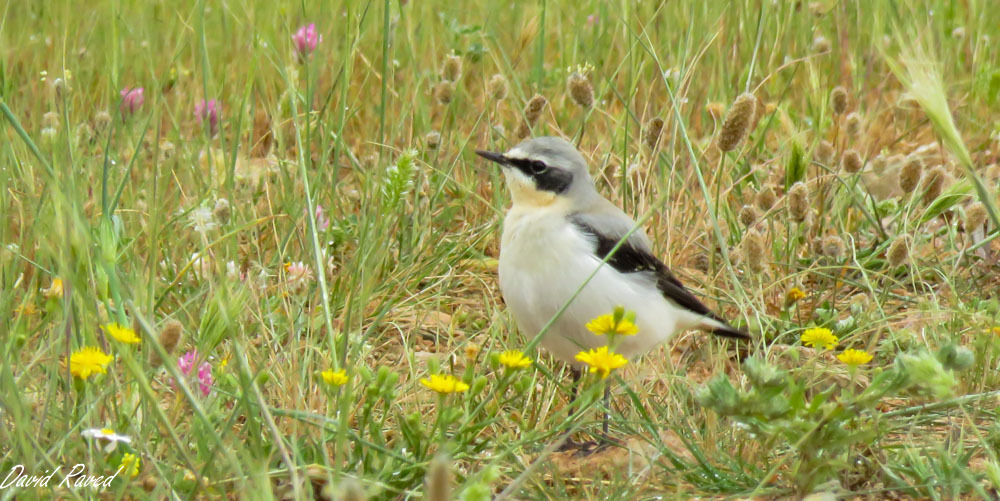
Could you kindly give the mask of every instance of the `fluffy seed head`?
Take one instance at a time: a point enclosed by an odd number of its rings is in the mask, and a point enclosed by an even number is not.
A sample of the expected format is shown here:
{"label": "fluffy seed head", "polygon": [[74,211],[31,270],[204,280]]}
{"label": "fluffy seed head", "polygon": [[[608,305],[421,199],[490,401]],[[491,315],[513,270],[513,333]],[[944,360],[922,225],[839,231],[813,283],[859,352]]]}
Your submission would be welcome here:
{"label": "fluffy seed head", "polygon": [[740,223],[749,228],[757,221],[760,219],[761,215],[758,209],[752,205],[744,205],[741,209],[738,216]]}
{"label": "fluffy seed head", "polygon": [[431,150],[436,150],[440,145],[441,140],[441,136],[439,132],[435,131],[431,131],[425,135],[424,141],[427,148]]}
{"label": "fluffy seed head", "polygon": [[860,135],[862,126],[862,120],[860,115],[856,112],[851,112],[846,116],[845,121],[845,127],[846,131],[850,136],[855,137]]}
{"label": "fluffy seed head", "polygon": [[451,490],[452,477],[447,458],[440,455],[432,460],[425,479],[426,485],[426,495],[425,499],[428,501],[452,501]]}
{"label": "fluffy seed head", "polygon": [[887,252],[887,258],[891,266],[895,268],[903,264],[908,260],[911,243],[911,236],[903,234],[896,237],[891,244]]}
{"label": "fluffy seed head", "polygon": [[971,232],[980,229],[986,223],[988,215],[986,208],[981,202],[975,202],[967,207],[965,213],[965,232]]}
{"label": "fluffy seed head", "polygon": [[828,140],[822,140],[817,146],[814,152],[815,158],[825,165],[829,165],[833,159],[835,152],[833,145]]}
{"label": "fluffy seed head", "polygon": [[925,203],[929,204],[939,197],[943,189],[947,174],[943,166],[937,166],[930,170],[924,178],[924,192],[923,199]]}
{"label": "fluffy seed head", "polygon": [[537,121],[541,114],[541,113],[548,103],[548,100],[543,96],[539,94],[535,94],[528,102],[524,110],[525,119],[533,126]]}
{"label": "fluffy seed head", "polygon": [[221,198],[217,200],[213,209],[213,216],[215,220],[223,224],[228,223],[231,216],[231,209],[230,204],[226,198]]}
{"label": "fluffy seed head", "polygon": [[446,57],[442,66],[441,75],[444,80],[452,82],[456,82],[461,78],[462,72],[462,58],[454,53],[451,53]]}
{"label": "fluffy seed head", "polygon": [[855,149],[850,149],[845,151],[842,157],[842,167],[844,171],[852,174],[860,172],[864,164],[860,154]]}
{"label": "fluffy seed head", "polygon": [[830,41],[821,35],[814,38],[812,45],[813,51],[817,53],[825,53],[830,51],[831,47]]}
{"label": "fluffy seed head", "polygon": [[[172,354],[176,349],[179,344],[181,338],[183,327],[179,321],[175,320],[169,320],[163,327],[158,336],[158,341],[167,354]],[[150,360],[151,365],[155,367],[161,364],[162,361],[155,350],[151,351]]]}
{"label": "fluffy seed head", "polygon": [[833,112],[838,115],[843,114],[847,108],[847,90],[842,86],[836,86],[831,92],[830,98]]}
{"label": "fluffy seed head", "polygon": [[585,75],[579,72],[574,72],[567,78],[567,89],[570,96],[574,103],[583,108],[589,108],[594,103],[594,90],[590,82]]}
{"label": "fluffy seed head", "polygon": [[654,150],[661,136],[664,123],[663,119],[657,117],[650,120],[646,125],[644,133],[644,142],[649,149]]}
{"label": "fluffy seed head", "polygon": [[755,202],[758,208],[763,211],[768,211],[775,205],[777,198],[773,188],[769,185],[765,185],[756,193]]}
{"label": "fluffy seed head", "polygon": [[449,104],[453,100],[455,88],[455,84],[451,81],[443,80],[434,86],[433,93],[434,97],[440,104],[445,105]]}
{"label": "fluffy seed head", "polygon": [[490,79],[487,86],[489,94],[491,98],[498,101],[503,100],[507,97],[508,90],[506,78],[501,74],[494,74]]}
{"label": "fluffy seed head", "polygon": [[721,151],[725,152],[734,150],[747,137],[757,104],[757,98],[752,94],[748,93],[744,93],[736,99],[730,109],[722,126],[718,142],[718,146]]}
{"label": "fluffy seed head", "polygon": [[110,124],[112,119],[110,114],[106,111],[103,110],[96,113],[94,119],[94,124],[95,132],[100,133],[107,129]]}
{"label": "fluffy seed head", "polygon": [[751,229],[746,232],[743,238],[742,247],[743,255],[743,259],[748,268],[752,271],[759,272],[763,270],[763,263],[765,251],[765,240],[762,234],[758,230]]}
{"label": "fluffy seed head", "polygon": [[912,193],[918,185],[921,177],[923,166],[923,161],[918,157],[912,156],[908,158],[899,172],[899,185],[904,193]]}
{"label": "fluffy seed head", "polygon": [[791,188],[787,195],[787,204],[790,215],[794,221],[801,223],[807,219],[809,212],[809,197],[808,190],[805,184],[801,182],[796,182]]}
{"label": "fluffy seed head", "polygon": [[519,141],[524,139],[531,135],[531,126],[527,122],[523,121],[519,123],[519,124],[514,134]]}
{"label": "fluffy seed head", "polygon": [[832,235],[822,239],[821,244],[821,251],[823,255],[831,258],[838,259],[843,256],[844,250],[844,244],[843,239],[838,236]]}

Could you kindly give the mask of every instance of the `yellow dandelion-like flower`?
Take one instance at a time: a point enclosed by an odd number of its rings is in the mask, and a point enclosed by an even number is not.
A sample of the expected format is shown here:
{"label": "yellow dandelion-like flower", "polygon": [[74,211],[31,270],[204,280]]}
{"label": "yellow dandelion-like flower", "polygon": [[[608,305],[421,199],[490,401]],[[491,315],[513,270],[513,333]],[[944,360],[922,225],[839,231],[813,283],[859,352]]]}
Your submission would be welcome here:
{"label": "yellow dandelion-like flower", "polygon": [[123,326],[117,323],[103,325],[103,330],[113,338],[121,342],[129,344],[136,344],[140,342],[140,339],[134,330],[128,327]]}
{"label": "yellow dandelion-like flower", "polygon": [[595,318],[586,324],[586,328],[596,335],[634,335],[638,333],[638,328],[632,319],[626,318],[626,315],[606,314]]}
{"label": "yellow dandelion-like flower", "polygon": [[807,297],[807,293],[798,287],[793,287],[787,291],[785,298],[786,304],[793,304]]}
{"label": "yellow dandelion-like flower", "polygon": [[831,330],[826,328],[817,327],[808,329],[801,335],[801,340],[803,344],[816,348],[821,346],[828,350],[832,350],[838,345],[839,341],[838,337],[833,334]]}
{"label": "yellow dandelion-like flower", "polygon": [[420,383],[424,386],[440,394],[458,393],[463,392],[469,389],[469,385],[455,377],[450,375],[439,375],[435,374],[427,378],[420,379]]}
{"label": "yellow dandelion-like flower", "polygon": [[499,358],[501,364],[511,369],[519,369],[528,367],[532,364],[532,360],[521,352],[516,350],[509,350],[502,353]]}
{"label": "yellow dandelion-like flower", "polygon": [[853,349],[846,349],[836,357],[842,362],[850,366],[854,367],[868,363],[873,359],[873,356],[865,351]]}
{"label": "yellow dandelion-like flower", "polygon": [[321,372],[321,376],[325,383],[331,386],[337,387],[346,384],[348,381],[348,377],[344,368],[336,371],[332,369],[328,369]]}
{"label": "yellow dandelion-like flower", "polygon": [[134,478],[138,476],[140,467],[140,458],[131,453],[124,453],[120,466],[122,471],[126,472],[130,477]]}
{"label": "yellow dandelion-like flower", "polygon": [[71,354],[69,363],[71,374],[84,380],[95,374],[106,374],[106,367],[113,359],[113,357],[102,352],[99,348],[93,347],[84,347]]}
{"label": "yellow dandelion-like flower", "polygon": [[575,356],[575,359],[586,364],[590,367],[589,372],[594,373],[598,373],[602,379],[606,379],[612,371],[625,365],[628,363],[627,359],[621,355],[610,351],[608,346],[604,346],[599,348],[580,352]]}
{"label": "yellow dandelion-like flower", "polygon": [[999,336],[1000,336],[1000,326],[994,326],[996,327],[992,327],[991,332],[996,335]]}

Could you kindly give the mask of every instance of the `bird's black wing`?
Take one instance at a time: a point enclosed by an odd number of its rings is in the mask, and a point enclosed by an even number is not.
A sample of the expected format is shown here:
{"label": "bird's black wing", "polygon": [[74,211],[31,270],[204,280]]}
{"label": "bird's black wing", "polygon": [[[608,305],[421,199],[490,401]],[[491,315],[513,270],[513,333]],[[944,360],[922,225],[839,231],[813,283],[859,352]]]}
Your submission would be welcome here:
{"label": "bird's black wing", "polygon": [[[713,330],[713,333],[721,336],[738,338],[748,338],[747,334],[730,326],[710,310],[687,289],[672,273],[666,265],[648,251],[633,244],[627,239],[606,262],[620,273],[634,273],[649,272],[655,276],[657,288],[666,299],[679,306],[700,315],[716,320],[722,326]],[[615,247],[620,239],[604,235],[578,217],[570,216],[570,220],[578,229],[594,238],[597,245],[594,253],[601,259],[605,259]]]}

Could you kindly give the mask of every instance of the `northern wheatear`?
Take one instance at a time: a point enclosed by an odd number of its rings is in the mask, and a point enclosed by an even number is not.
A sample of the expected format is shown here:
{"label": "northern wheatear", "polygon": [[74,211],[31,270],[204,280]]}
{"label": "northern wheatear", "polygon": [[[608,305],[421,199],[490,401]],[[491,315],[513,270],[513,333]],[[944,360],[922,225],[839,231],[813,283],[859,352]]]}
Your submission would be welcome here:
{"label": "northern wheatear", "polygon": [[478,155],[502,166],[513,203],[504,221],[499,260],[500,287],[505,301],[522,332],[530,337],[536,336],[592,274],[597,272],[540,340],[540,345],[558,359],[571,365],[576,379],[583,364],[574,358],[577,353],[604,345],[606,340],[587,331],[585,324],[596,316],[612,312],[618,305],[635,313],[636,335],[624,337],[614,351],[630,359],[645,353],[685,329],[698,328],[726,337],[747,339],[746,333],[731,326],[712,312],[693,295],[652,252],[649,239],[641,228],[637,228],[602,266],[603,261],[635,224],[634,220],[596,191],[585,160],[572,144],[558,137],[541,137],[524,141],[504,154],[477,150]]}

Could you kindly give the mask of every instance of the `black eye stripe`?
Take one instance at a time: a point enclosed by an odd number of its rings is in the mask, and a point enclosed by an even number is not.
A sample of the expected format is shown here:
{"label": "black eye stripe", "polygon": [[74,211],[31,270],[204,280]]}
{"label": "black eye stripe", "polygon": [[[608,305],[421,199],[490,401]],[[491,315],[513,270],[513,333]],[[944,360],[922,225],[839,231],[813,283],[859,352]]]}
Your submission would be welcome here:
{"label": "black eye stripe", "polygon": [[548,167],[542,162],[537,160],[521,159],[508,159],[508,163],[512,166],[517,168],[528,175],[537,174],[542,172]]}

